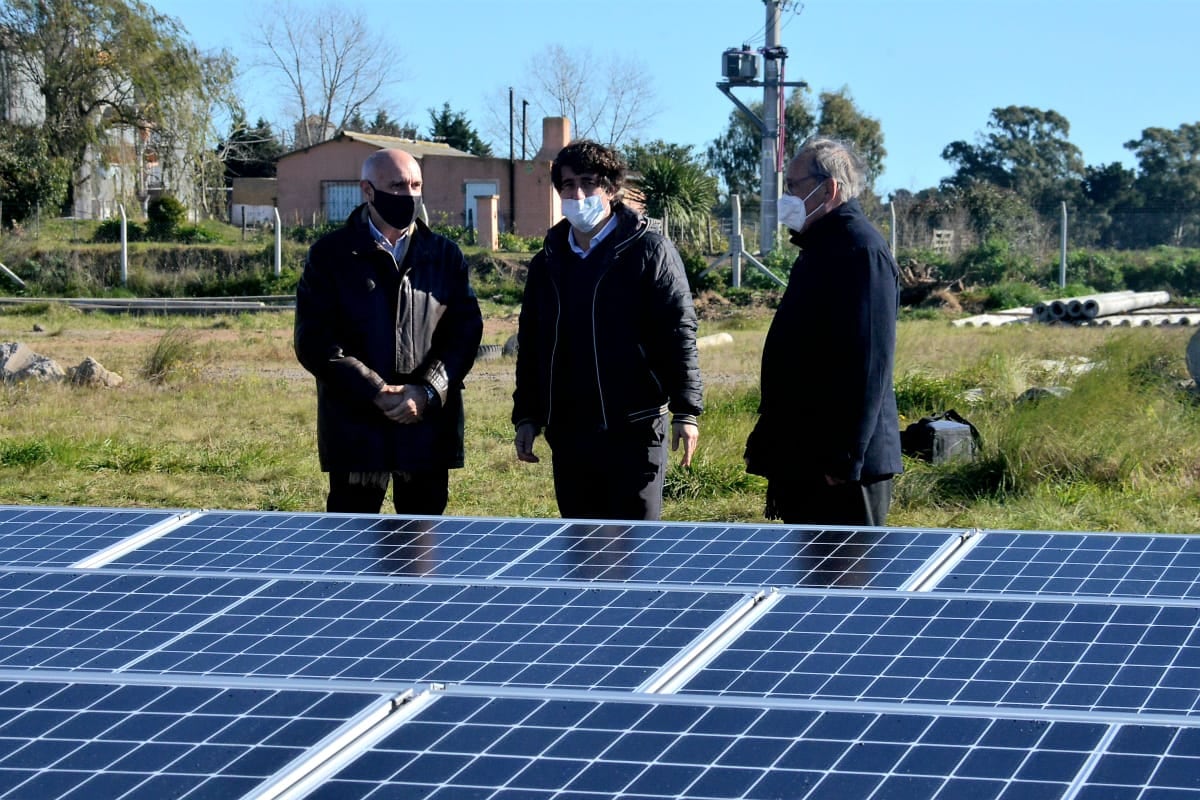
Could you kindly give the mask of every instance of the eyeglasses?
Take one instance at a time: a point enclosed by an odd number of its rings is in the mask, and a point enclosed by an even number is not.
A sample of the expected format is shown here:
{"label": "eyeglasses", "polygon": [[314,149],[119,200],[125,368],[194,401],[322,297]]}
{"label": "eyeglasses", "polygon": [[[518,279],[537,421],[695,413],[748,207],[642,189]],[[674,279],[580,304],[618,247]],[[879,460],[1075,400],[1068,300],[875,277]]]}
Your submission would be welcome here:
{"label": "eyeglasses", "polygon": [[787,180],[785,182],[784,190],[787,195],[800,196],[795,187],[803,182],[810,180],[815,180],[819,183],[829,179],[830,175],[818,172],[814,172],[806,175],[797,181]]}

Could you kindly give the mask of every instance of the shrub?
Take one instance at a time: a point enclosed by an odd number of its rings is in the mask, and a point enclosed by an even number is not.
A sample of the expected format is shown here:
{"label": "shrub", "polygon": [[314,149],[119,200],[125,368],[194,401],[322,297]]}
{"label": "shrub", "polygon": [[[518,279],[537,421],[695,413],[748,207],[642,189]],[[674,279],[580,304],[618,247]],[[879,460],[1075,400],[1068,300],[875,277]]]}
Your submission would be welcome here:
{"label": "shrub", "polygon": [[[117,219],[109,219],[99,223],[91,240],[96,243],[119,243],[121,236],[121,221]],[[146,238],[145,228],[136,221],[128,221],[126,225],[126,232],[127,242],[142,241]]]}
{"label": "shrub", "polygon": [[175,228],[173,239],[178,242],[188,244],[200,244],[216,242],[220,240],[219,236],[198,225],[182,225]]}
{"label": "shrub", "polygon": [[168,240],[172,238],[180,224],[186,219],[187,208],[178,199],[168,194],[163,194],[150,201],[147,207],[147,232],[151,238],[161,240]]}
{"label": "shrub", "polygon": [[1033,305],[1044,298],[1044,293],[1038,286],[1022,281],[1004,281],[983,289],[982,296],[983,307],[988,310],[1013,308]]}

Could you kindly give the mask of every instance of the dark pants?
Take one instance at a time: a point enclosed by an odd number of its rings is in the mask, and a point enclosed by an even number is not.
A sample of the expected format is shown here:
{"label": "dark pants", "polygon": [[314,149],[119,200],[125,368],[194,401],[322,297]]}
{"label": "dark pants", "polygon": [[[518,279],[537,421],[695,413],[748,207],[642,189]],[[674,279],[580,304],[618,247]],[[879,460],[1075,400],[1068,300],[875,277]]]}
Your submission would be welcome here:
{"label": "dark pants", "polygon": [[667,459],[667,420],[664,416],[606,431],[584,434],[547,431],[547,441],[551,448],[556,498],[561,516],[567,518],[624,520],[656,520],[661,517],[663,484]]}
{"label": "dark pants", "polygon": [[823,474],[814,476],[770,478],[767,491],[767,516],[788,524],[803,525],[810,524],[884,526],[891,498],[893,481],[891,476],[859,482],[848,482],[831,486],[826,483]]}
{"label": "dark pants", "polygon": [[[435,469],[421,472],[393,472],[391,481],[394,507],[397,514],[438,515],[443,513],[448,502],[448,469]],[[327,503],[327,512],[379,514],[388,488],[350,484],[346,473],[329,473],[330,488]]]}

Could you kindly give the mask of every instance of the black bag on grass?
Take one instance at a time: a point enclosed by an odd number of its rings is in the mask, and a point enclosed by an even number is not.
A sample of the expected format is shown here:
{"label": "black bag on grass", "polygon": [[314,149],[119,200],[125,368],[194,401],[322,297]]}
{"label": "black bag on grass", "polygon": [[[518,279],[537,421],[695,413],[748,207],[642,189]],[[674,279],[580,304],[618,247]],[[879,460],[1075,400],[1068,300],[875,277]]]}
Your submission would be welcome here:
{"label": "black bag on grass", "polygon": [[907,426],[901,434],[902,454],[936,464],[960,461],[973,461],[980,447],[980,435],[975,426],[952,409],[942,413],[925,417]]}

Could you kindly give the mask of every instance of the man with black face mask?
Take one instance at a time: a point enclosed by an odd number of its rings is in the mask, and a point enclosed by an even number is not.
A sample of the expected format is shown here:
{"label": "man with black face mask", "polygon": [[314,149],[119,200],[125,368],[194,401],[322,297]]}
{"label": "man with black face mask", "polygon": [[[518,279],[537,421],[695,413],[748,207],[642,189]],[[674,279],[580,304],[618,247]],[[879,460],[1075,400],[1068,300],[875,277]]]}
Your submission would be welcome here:
{"label": "man with black face mask", "polygon": [[294,345],[299,362],[316,377],[318,453],[322,470],[329,473],[328,512],[379,513],[390,482],[396,513],[440,515],[448,503],[448,470],[464,466],[462,381],[473,365],[482,334],[482,314],[468,279],[468,267],[458,245],[430,230],[420,218],[422,178],[417,159],[402,150],[390,149],[373,153],[363,164],[360,185],[366,202],[354,210],[342,228],[321,238],[311,247],[297,293]]}

